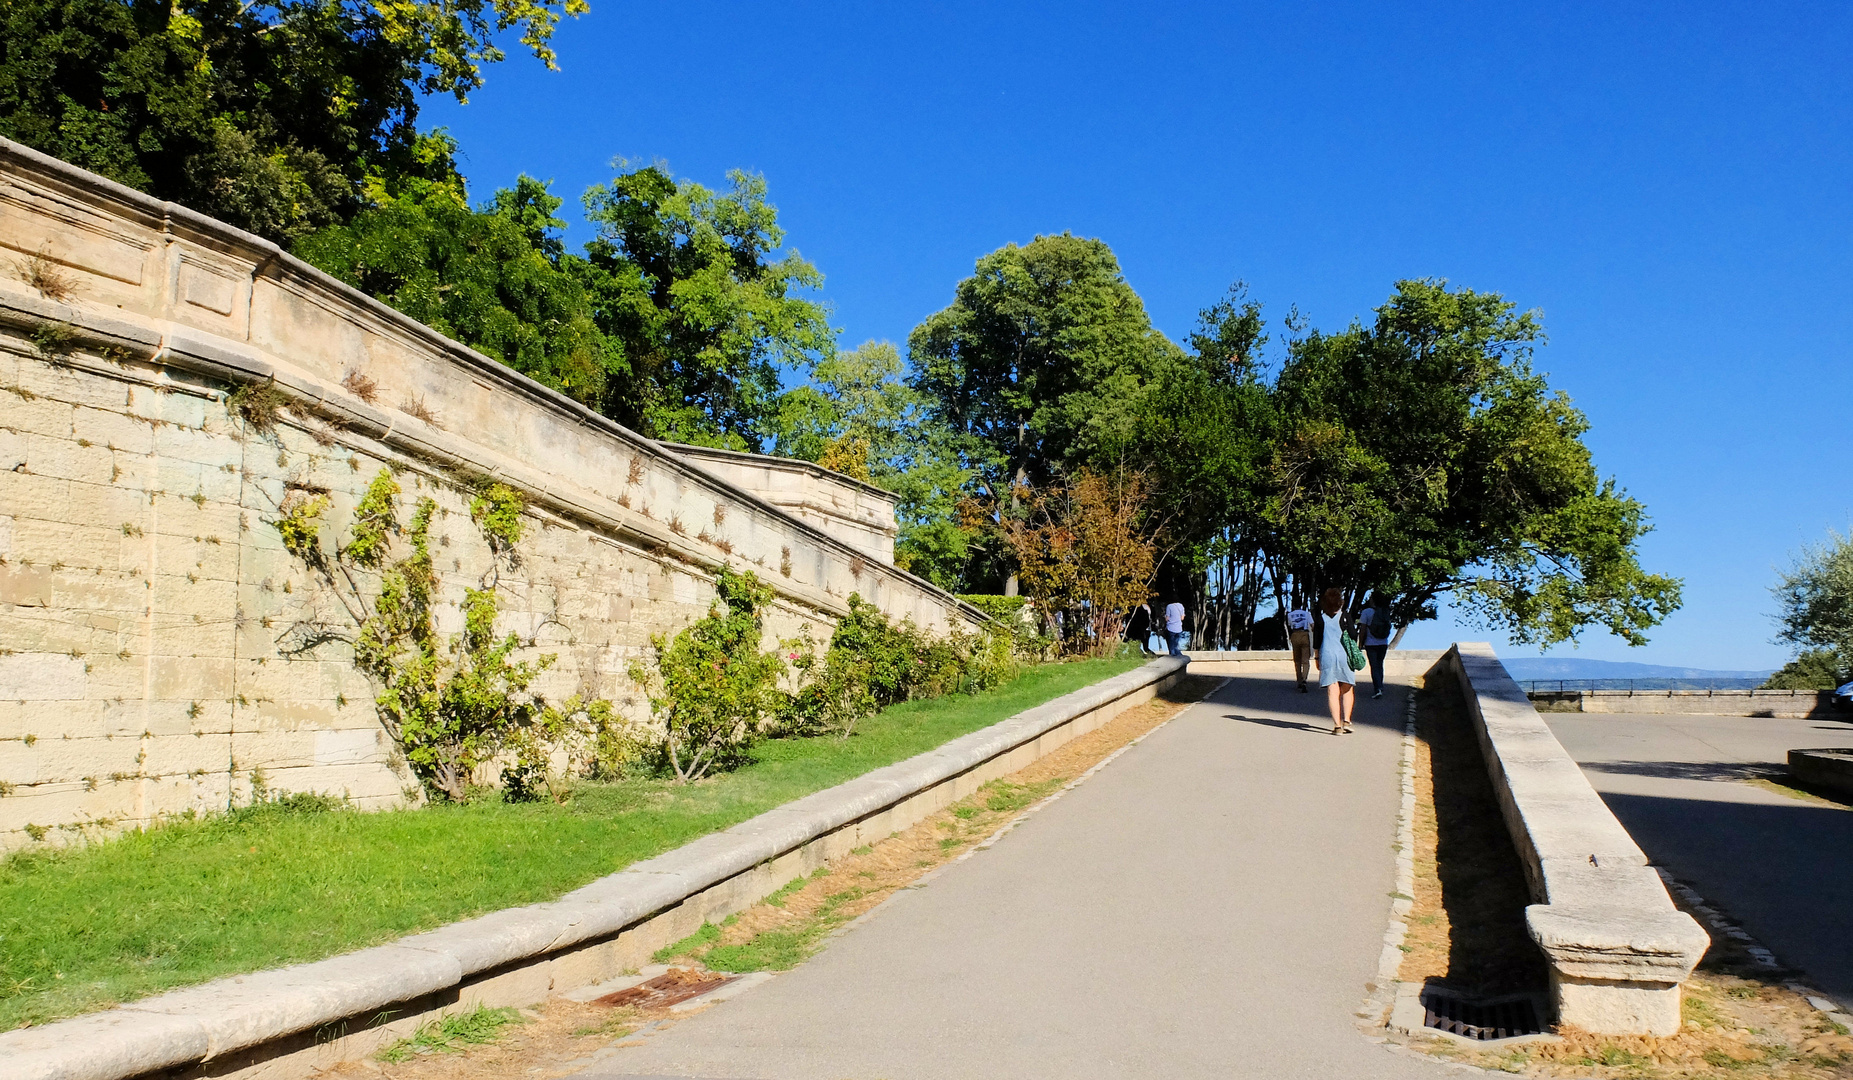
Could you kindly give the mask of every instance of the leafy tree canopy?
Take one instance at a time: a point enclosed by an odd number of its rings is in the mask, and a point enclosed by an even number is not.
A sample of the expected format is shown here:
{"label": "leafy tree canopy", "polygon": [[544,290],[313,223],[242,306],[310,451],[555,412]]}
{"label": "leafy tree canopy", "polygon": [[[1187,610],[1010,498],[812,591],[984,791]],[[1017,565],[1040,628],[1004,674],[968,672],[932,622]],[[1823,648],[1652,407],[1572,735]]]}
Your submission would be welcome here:
{"label": "leafy tree canopy", "polygon": [[302,240],[297,252],[308,261],[420,321],[594,408],[605,402],[614,373],[623,371],[622,351],[594,323],[588,291],[580,276],[563,267],[564,251],[557,234],[565,224],[553,216],[562,203],[543,183],[525,175],[478,210],[468,206],[461,180],[454,175],[427,182],[411,182],[346,225],[333,226]]}
{"label": "leafy tree canopy", "polygon": [[834,353],[834,335],[822,304],[797,294],[822,286],[822,275],[795,251],[777,255],[784,238],[762,176],[730,172],[728,190],[718,193],[691,181],[675,181],[660,164],[630,171],[585,193],[587,217],[599,233],[570,264],[587,288],[597,325],[621,347],[626,362],[607,391],[604,409],[610,416],[653,437],[740,449],[756,449],[778,394],[781,368],[808,368]]}
{"label": "leafy tree canopy", "polygon": [[13,0],[0,8],[0,134],[163,199],[170,199],[284,244],[330,224],[347,220],[366,204],[370,178],[395,174],[415,151],[418,95],[451,92],[460,99],[481,83],[481,66],[502,59],[493,37],[519,25],[523,44],[551,66],[550,37],[560,16],[587,10],[583,0],[44,0]]}
{"label": "leafy tree canopy", "polygon": [[1521,312],[1497,294],[1449,289],[1444,281],[1402,281],[1371,323],[1328,335],[1313,333],[1295,342],[1276,385],[1283,428],[1272,465],[1274,486],[1266,511],[1288,565],[1297,573],[1396,595],[1399,622],[1433,617],[1437,598],[1447,595],[1516,641],[1548,644],[1575,639],[1582,628],[1596,624],[1634,644],[1680,604],[1680,582],[1641,570],[1634,549],[1648,528],[1641,504],[1598,475],[1581,437],[1589,426],[1583,415],[1530,368],[1531,356],[1543,333],[1535,312]]}
{"label": "leafy tree canopy", "polygon": [[675,182],[657,165],[627,173],[586,193],[587,212],[600,231],[582,252],[567,251],[557,213],[563,202],[541,181],[526,176],[473,209],[450,162],[454,147],[440,134],[414,143],[413,168],[378,186],[377,202],[345,225],[330,226],[298,242],[304,259],[419,320],[654,438],[757,451],[764,437],[800,438],[795,420],[780,421],[779,376],[789,366],[816,367],[831,379],[834,336],[822,305],[793,293],[819,285],[822,277],[796,254],[776,255],[782,236],[762,178],[735,173],[730,190],[718,195],[693,182]]}
{"label": "leafy tree canopy", "polygon": [[1804,548],[1772,590],[1778,602],[1778,640],[1795,647],[1801,655],[1781,672],[1791,675],[1789,689],[1836,685],[1841,678],[1853,678],[1853,536],[1830,532],[1828,541]]}
{"label": "leafy tree canopy", "polygon": [[990,492],[1001,496],[1012,483],[1043,484],[1064,469],[1109,457],[1130,440],[1144,390],[1160,367],[1182,355],[1153,325],[1106,243],[1066,234],[1037,237],[1026,246],[1008,245],[978,260],[974,274],[958,284],[952,305],[928,317],[910,334],[909,347],[917,370],[913,384],[930,398],[933,415],[960,439],[960,449]]}
{"label": "leafy tree canopy", "polygon": [[955,454],[949,432],[929,414],[927,397],[904,382],[904,362],[893,343],[869,341],[857,349],[837,353],[815,364],[808,383],[784,392],[768,425],[772,433],[770,453],[810,460],[887,489],[897,496],[896,564],[948,589],[963,583],[969,539],[957,522],[957,503],[972,475]]}

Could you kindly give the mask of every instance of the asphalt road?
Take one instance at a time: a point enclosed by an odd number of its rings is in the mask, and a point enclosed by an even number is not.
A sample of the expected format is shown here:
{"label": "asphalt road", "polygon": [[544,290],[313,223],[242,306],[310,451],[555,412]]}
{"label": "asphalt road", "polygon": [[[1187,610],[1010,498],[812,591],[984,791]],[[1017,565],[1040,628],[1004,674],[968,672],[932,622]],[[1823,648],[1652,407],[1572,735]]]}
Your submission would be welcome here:
{"label": "asphalt road", "polygon": [[1435,1077],[1446,1068],[1375,1046],[1352,1023],[1376,968],[1392,882],[1402,685],[1359,710],[1357,735],[1332,737],[1317,694],[1299,695],[1286,672],[1228,683],[984,852],[897,897],[802,966],[617,1053],[583,1077],[682,1076],[772,1080],[1037,1078]]}
{"label": "asphalt road", "polygon": [[1646,854],[1723,910],[1785,963],[1806,972],[1812,982],[1843,1005],[1853,1004],[1853,810],[1798,800],[1744,781],[1762,769],[1784,764],[1790,748],[1853,746],[1853,724],[1838,721],[1730,717],[1545,714],[1551,728]]}

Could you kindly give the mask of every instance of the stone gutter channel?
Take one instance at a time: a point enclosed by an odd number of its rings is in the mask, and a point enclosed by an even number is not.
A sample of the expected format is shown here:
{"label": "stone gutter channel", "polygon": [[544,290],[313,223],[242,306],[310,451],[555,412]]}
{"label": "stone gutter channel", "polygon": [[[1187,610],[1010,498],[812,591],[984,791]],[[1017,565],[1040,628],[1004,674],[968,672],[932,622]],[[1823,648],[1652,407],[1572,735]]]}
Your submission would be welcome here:
{"label": "stone gutter channel", "polygon": [[858,847],[892,835],[1155,696],[1184,675],[1187,660],[1167,657],[1046,703],[922,754],[797,800],[596,881],[551,902],[512,908],[323,961],[230,977],[52,1024],[0,1033],[0,1071],[11,1080],[122,1080],[172,1074],[289,1080],[372,1053],[439,1015],[482,1007],[524,1006],[643,967],[655,951],[710,922],[745,909],[786,883]]}

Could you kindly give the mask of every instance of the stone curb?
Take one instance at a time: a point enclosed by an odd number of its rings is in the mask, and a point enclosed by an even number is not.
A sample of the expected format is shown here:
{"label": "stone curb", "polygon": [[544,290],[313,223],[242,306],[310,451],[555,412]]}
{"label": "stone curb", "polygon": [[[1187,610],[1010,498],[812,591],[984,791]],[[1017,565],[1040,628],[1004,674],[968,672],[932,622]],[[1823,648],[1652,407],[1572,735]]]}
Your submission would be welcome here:
{"label": "stone curb", "polygon": [[1069,722],[1183,673],[1187,660],[1165,657],[1031,709],[927,752],[785,805],[588,884],[552,902],[508,909],[326,960],[221,979],[77,1018],[0,1034],[0,1057],[9,1080],[122,1080],[217,1058],[434,995],[453,992],[469,977],[617,934],[689,899],[849,824],[868,818],[1002,756]]}

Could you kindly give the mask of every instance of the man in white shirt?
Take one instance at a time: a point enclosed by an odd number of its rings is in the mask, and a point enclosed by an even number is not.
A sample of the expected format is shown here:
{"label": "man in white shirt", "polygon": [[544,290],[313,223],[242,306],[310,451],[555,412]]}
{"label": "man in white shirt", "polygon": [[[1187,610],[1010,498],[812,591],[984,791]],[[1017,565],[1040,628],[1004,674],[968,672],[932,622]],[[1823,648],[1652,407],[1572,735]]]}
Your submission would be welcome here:
{"label": "man in white shirt", "polygon": [[1290,610],[1286,617],[1298,685],[1300,692],[1307,693],[1307,681],[1310,670],[1312,655],[1311,631],[1313,623],[1312,611],[1302,607]]}
{"label": "man in white shirt", "polygon": [[1170,656],[1183,656],[1180,644],[1186,608],[1179,602],[1173,601],[1166,606],[1164,613],[1164,635]]}

